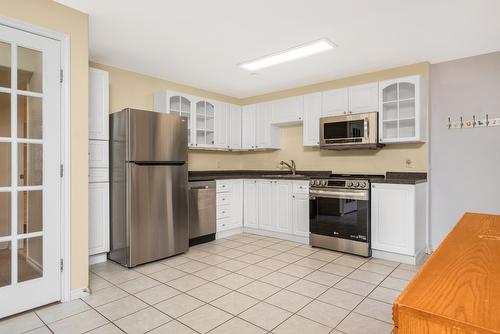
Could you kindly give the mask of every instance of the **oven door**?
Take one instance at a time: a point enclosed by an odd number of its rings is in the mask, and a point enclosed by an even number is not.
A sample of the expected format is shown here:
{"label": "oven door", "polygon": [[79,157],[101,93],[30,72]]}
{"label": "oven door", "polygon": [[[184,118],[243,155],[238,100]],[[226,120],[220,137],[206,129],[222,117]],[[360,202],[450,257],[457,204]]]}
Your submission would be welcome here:
{"label": "oven door", "polygon": [[370,239],[370,231],[369,224],[370,218],[369,191],[365,190],[337,189],[320,190],[310,189],[310,232],[315,234],[369,243]]}

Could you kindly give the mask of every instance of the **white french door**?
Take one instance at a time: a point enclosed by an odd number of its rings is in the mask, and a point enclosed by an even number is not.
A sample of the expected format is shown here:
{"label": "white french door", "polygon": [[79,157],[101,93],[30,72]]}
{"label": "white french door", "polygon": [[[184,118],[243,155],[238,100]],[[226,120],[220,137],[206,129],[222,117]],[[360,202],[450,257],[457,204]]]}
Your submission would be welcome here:
{"label": "white french door", "polygon": [[60,83],[61,51],[60,42],[55,40],[5,26],[0,24],[0,318],[61,299],[61,274],[60,270],[61,248],[61,179],[60,175],[61,153],[61,87]]}

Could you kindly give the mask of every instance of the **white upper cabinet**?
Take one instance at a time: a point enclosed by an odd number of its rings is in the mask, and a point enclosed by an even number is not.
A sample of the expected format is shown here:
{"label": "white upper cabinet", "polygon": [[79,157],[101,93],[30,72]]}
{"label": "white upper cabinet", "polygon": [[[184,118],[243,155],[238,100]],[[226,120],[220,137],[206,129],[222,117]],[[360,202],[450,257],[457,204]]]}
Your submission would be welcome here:
{"label": "white upper cabinet", "polygon": [[256,141],[256,105],[247,105],[242,107],[242,120],[241,124],[242,130],[242,149],[251,150],[255,149]]}
{"label": "white upper cabinet", "polygon": [[303,118],[304,106],[303,96],[296,96],[288,98],[272,101],[272,116],[271,123],[275,125],[285,125],[300,124]]}
{"label": "white upper cabinet", "polygon": [[425,117],[422,105],[422,92],[423,92],[421,76],[413,76],[380,82],[379,85],[379,99],[380,103],[379,110],[379,141],[386,144],[390,143],[425,142],[424,116]]}
{"label": "white upper cabinet", "polygon": [[354,86],[348,88],[349,104],[349,113],[353,113],[370,112],[378,111],[379,105],[379,95],[378,82],[374,82],[376,83],[372,83]]}
{"label": "white upper cabinet", "polygon": [[109,140],[109,77],[108,72],[99,69],[89,68],[89,125],[88,123],[89,131],[89,140]]}
{"label": "white upper cabinet", "polygon": [[195,147],[204,148],[215,147],[215,103],[210,100],[202,98],[196,98],[194,102],[195,102],[194,117],[195,118],[194,125],[196,135],[195,140]]}
{"label": "white upper cabinet", "polygon": [[256,104],[255,111],[255,149],[278,149],[280,145],[280,130],[278,127],[271,125],[272,109],[272,102],[265,102]]}
{"label": "white upper cabinet", "polygon": [[229,149],[234,150],[238,150],[242,149],[242,107],[237,105],[229,104],[228,114],[229,118],[228,129],[229,136],[228,137],[229,145]]}
{"label": "white upper cabinet", "polygon": [[333,116],[345,114],[348,112],[348,88],[339,88],[341,89],[336,89],[322,92],[322,116]]}
{"label": "white upper cabinet", "polygon": [[222,149],[229,149],[229,104],[221,102],[215,102],[215,147]]}
{"label": "white upper cabinet", "polygon": [[303,130],[303,146],[319,146],[319,120],[321,116],[322,110],[322,92],[317,92],[319,93],[315,93],[304,95],[303,99],[304,103]]}

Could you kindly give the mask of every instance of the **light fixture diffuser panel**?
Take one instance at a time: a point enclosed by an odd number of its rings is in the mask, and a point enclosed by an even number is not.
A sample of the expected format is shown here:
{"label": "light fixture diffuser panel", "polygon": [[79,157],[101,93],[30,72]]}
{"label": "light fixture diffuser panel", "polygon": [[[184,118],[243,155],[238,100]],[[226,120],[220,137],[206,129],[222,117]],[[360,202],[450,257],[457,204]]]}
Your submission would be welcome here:
{"label": "light fixture diffuser panel", "polygon": [[326,39],[321,39],[316,41],[299,46],[264,57],[240,64],[240,67],[250,71],[253,71],[283,63],[302,58],[323,52],[334,49],[338,46]]}

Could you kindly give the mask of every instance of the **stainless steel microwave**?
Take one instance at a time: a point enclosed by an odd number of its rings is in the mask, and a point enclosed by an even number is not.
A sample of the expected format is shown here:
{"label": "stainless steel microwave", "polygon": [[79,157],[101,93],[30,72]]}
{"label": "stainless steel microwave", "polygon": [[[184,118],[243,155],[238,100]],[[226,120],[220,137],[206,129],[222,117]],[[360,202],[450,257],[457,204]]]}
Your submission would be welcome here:
{"label": "stainless steel microwave", "polygon": [[367,113],[362,113],[334,116],[320,118],[320,149],[340,150],[347,149],[376,149],[384,146],[378,143],[378,112],[369,112]]}

